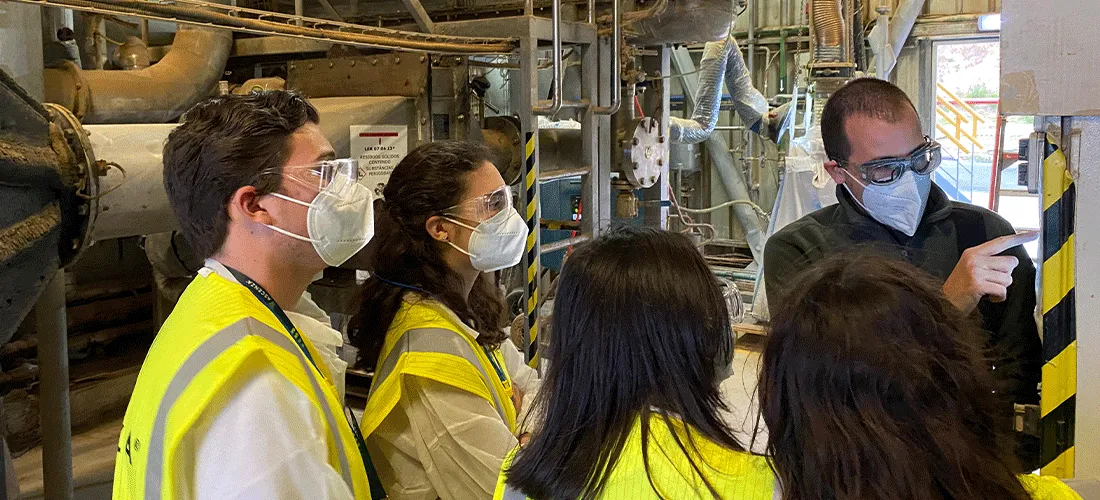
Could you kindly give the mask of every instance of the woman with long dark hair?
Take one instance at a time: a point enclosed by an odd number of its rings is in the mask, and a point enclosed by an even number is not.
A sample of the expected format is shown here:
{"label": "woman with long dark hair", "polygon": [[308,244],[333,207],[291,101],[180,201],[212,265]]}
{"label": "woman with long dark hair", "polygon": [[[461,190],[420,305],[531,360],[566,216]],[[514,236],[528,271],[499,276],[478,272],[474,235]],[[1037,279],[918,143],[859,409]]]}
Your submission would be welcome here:
{"label": "woman with long dark hair", "polygon": [[622,228],[577,248],[559,276],[548,353],[548,368],[532,415],[540,419],[539,428],[503,470],[496,498],[577,499],[712,498],[735,499],[771,499],[774,479],[763,458],[746,452],[722,417],[725,407],[718,385],[730,372],[735,342],[724,297],[706,262],[685,236],[656,230]]}
{"label": "woman with long dark hair", "polygon": [[469,499],[490,497],[504,456],[518,443],[515,434],[518,395],[509,372],[527,368],[503,330],[508,321],[502,295],[487,273],[515,265],[522,258],[528,228],[512,204],[512,195],[483,147],[453,140],[426,144],[411,151],[392,172],[377,208],[376,233],[368,266],[371,276],[364,286],[359,319],[362,327],[354,340],[363,353],[379,353],[361,429],[389,499]]}
{"label": "woman with long dark hair", "polygon": [[1080,498],[1057,479],[1028,475],[1019,476],[1008,423],[1003,421],[994,382],[983,361],[981,329],[944,298],[939,286],[911,265],[877,256],[847,254],[819,262],[795,280],[800,286],[771,308],[771,329],[762,360],[760,384],[761,411],[769,432],[767,449],[785,500],[888,500],[988,499],[1011,500]]}

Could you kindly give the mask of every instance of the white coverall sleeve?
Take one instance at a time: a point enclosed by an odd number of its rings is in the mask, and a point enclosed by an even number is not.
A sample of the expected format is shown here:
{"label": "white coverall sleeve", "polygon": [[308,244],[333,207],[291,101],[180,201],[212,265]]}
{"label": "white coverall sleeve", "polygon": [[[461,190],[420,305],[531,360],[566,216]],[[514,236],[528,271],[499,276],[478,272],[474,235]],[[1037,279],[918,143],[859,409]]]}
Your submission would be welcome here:
{"label": "white coverall sleeve", "polygon": [[271,369],[252,378],[234,395],[225,407],[215,414],[202,416],[210,425],[195,428],[200,433],[195,438],[193,499],[352,499],[353,495],[339,473],[328,464],[325,427],[314,410],[311,401],[298,387]]}
{"label": "white coverall sleeve", "polygon": [[519,433],[532,432],[537,426],[538,422],[529,417],[536,396],[541,386],[541,379],[538,371],[526,364],[523,356],[513,342],[507,340],[501,344],[500,349],[504,358],[506,367],[514,387],[519,389],[522,394],[522,400],[517,413],[517,425]]}
{"label": "white coverall sleeve", "polygon": [[491,403],[475,394],[432,380],[414,376],[405,376],[400,404],[383,422],[373,435],[386,463],[379,469],[392,499],[439,497],[444,500],[492,499],[503,458],[518,442]]}
{"label": "white coverall sleeve", "polygon": [[523,356],[513,342],[507,340],[501,343],[500,349],[505,361],[506,368],[514,386],[519,388],[525,395],[525,400],[527,395],[532,395],[537,392],[541,384],[541,380],[538,371],[526,364]]}

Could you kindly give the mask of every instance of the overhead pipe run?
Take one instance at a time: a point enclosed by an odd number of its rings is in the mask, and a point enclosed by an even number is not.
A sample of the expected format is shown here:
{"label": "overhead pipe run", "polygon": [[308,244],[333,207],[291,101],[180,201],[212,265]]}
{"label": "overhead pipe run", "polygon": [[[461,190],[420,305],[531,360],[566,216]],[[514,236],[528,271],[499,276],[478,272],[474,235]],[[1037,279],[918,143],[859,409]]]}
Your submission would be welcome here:
{"label": "overhead pipe run", "polygon": [[508,54],[517,48],[518,40],[506,38],[472,37],[429,34],[281,14],[275,12],[214,4],[196,0],[177,0],[171,3],[164,3],[147,0],[14,0],[23,3],[64,7],[82,11],[111,14],[218,28],[263,35],[278,35],[364,47],[444,54]]}
{"label": "overhead pipe run", "polygon": [[232,46],[232,34],[224,30],[181,26],[174,39],[171,48],[161,61],[144,69],[129,71],[105,70],[81,70],[73,64],[66,64],[62,68],[45,70],[47,101],[60,104],[73,112],[86,124],[151,123],[163,123],[174,121],[193,105],[209,94],[221,77]]}

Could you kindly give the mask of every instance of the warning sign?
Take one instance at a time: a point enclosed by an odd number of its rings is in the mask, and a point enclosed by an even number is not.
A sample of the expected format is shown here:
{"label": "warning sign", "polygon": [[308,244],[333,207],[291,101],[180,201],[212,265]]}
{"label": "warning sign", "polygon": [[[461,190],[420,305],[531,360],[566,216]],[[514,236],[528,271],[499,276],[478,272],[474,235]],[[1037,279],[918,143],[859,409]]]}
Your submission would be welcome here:
{"label": "warning sign", "polygon": [[383,189],[393,169],[408,152],[407,126],[373,125],[355,125],[350,127],[350,142],[351,156],[358,159],[360,168],[366,173],[364,183],[372,189],[376,198],[381,198]]}

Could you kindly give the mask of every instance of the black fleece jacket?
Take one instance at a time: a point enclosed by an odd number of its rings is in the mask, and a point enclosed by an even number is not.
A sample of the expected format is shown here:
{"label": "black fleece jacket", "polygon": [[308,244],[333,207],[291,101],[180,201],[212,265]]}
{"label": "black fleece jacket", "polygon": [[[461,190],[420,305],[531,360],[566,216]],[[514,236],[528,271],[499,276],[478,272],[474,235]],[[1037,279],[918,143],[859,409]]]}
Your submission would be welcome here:
{"label": "black fleece jacket", "polygon": [[[933,184],[925,212],[914,235],[909,237],[872,219],[841,186],[836,189],[839,203],[811,213],[783,228],[768,239],[764,254],[765,287],[769,304],[776,304],[793,284],[792,279],[816,260],[830,253],[839,252],[856,245],[910,262],[942,282],[946,280],[957,264],[964,250],[1000,236],[1014,233],[1013,227],[1002,217],[981,207],[949,200],[943,191]],[[1019,264],[1014,270],[1006,301],[997,304],[984,297],[976,308],[989,335],[989,343],[996,368],[995,373],[1018,403],[1038,404],[1037,385],[1041,380],[1042,350],[1034,315],[1036,303],[1035,267],[1024,248],[1018,245],[1002,254],[1017,256]]]}

